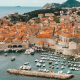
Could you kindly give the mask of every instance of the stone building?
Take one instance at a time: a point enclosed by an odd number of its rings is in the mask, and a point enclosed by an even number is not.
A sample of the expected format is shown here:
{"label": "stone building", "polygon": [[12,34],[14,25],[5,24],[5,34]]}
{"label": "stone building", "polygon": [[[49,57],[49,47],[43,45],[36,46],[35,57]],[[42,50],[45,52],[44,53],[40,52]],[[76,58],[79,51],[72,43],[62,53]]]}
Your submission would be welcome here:
{"label": "stone building", "polygon": [[54,15],[54,13],[45,13],[45,17],[55,16]]}
{"label": "stone building", "polygon": [[6,38],[3,42],[0,42],[0,49],[27,49],[29,46],[29,44],[26,40],[25,44],[24,41],[23,43],[21,39],[17,38],[16,38],[12,40],[10,38]]}

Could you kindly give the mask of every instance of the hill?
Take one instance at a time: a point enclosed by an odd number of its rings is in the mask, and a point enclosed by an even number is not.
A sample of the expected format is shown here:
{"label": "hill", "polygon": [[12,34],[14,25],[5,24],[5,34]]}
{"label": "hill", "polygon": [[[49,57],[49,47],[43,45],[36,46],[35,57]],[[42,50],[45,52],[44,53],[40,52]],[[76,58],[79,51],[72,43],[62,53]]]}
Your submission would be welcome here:
{"label": "hill", "polygon": [[[35,18],[33,17],[38,17],[38,14],[53,13],[56,15],[54,16],[59,16],[60,15],[60,11],[63,9],[57,8],[52,8],[50,9],[42,9],[33,11],[26,13],[25,13],[22,15],[18,15],[18,17],[14,16],[10,16],[10,17],[5,16],[4,18],[13,22],[22,21],[22,22],[26,22],[30,19]],[[66,10],[65,8],[64,12],[68,11]]]}
{"label": "hill", "polygon": [[76,0],[67,0],[67,1],[61,4],[55,3],[48,4],[50,3],[48,3],[43,6],[42,9],[44,9],[56,7],[60,8],[65,7],[70,7],[68,8],[76,7],[80,7],[80,2]]}
{"label": "hill", "polygon": [[48,3],[44,5],[42,9],[43,9],[47,8],[46,9],[50,8],[59,7],[61,5],[57,3],[52,3],[50,4]]}
{"label": "hill", "polygon": [[67,1],[60,5],[60,7],[71,7],[69,8],[74,7],[80,7],[80,2],[75,0],[67,0]]}

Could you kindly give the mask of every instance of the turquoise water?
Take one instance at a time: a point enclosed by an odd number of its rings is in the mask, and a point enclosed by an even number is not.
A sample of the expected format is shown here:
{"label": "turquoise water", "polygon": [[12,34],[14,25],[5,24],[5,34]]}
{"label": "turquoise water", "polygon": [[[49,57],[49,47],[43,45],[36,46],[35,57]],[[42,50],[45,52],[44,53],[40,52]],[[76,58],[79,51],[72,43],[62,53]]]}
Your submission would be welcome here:
{"label": "turquoise water", "polygon": [[[40,61],[41,55],[40,57],[41,53],[35,53],[35,55],[31,56],[33,55],[24,55],[24,52],[21,53],[8,53],[8,56],[6,57],[5,58],[4,53],[0,53],[0,80],[42,80],[40,79],[45,80],[59,80],[57,79],[51,79],[47,78],[49,79],[46,78],[32,77],[17,75],[7,73],[7,69],[11,69],[9,68],[14,69],[20,69],[18,68],[26,62],[29,62],[29,66],[32,66],[32,70],[36,70],[36,71],[40,68],[36,67],[36,64],[34,60],[37,59],[39,59]],[[69,80],[80,80],[80,76],[78,75],[80,75],[80,71],[72,71],[72,72],[75,76],[75,77],[71,79],[66,79]],[[56,72],[57,72],[61,70],[61,64],[59,63],[58,67],[59,65],[59,69],[56,69],[56,64],[55,67],[53,70]],[[44,62],[46,63],[46,67],[43,67],[50,70],[52,69],[48,67],[50,66],[49,65],[47,60]],[[69,69],[66,65],[65,68],[63,71],[65,73],[68,71],[66,70],[70,70]],[[11,57],[14,56],[16,57],[16,60],[15,61],[11,61]],[[41,68],[43,68],[42,66]],[[53,63],[54,65],[54,62]]]}
{"label": "turquoise water", "polygon": [[10,14],[16,12],[18,12],[20,14],[26,13],[31,11],[41,9],[41,7],[0,7],[0,17],[2,17],[6,15],[6,14]]}

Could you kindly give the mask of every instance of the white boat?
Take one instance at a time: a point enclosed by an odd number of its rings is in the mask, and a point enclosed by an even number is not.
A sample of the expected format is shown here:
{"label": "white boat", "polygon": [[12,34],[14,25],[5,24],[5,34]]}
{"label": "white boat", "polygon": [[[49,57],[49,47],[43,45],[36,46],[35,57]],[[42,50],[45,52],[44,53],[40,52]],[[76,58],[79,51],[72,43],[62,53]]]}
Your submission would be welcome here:
{"label": "white boat", "polygon": [[50,70],[46,70],[47,74],[49,71]]}
{"label": "white boat", "polygon": [[59,74],[62,74],[64,72],[62,71],[58,71]]}
{"label": "white boat", "polygon": [[78,67],[77,70],[78,71],[79,71]]}
{"label": "white boat", "polygon": [[46,69],[44,69],[43,72],[46,72]]}
{"label": "white boat", "polygon": [[75,68],[73,67],[70,68],[71,70],[75,70]]}
{"label": "white boat", "polygon": [[59,66],[57,66],[57,69],[59,69]]}
{"label": "white boat", "polygon": [[43,64],[43,67],[45,67],[45,64]]}
{"label": "white boat", "polygon": [[41,63],[45,63],[45,61],[43,60],[38,61]]}
{"label": "white boat", "polygon": [[30,62],[25,62],[24,65],[28,65],[29,63]]}
{"label": "white boat", "polygon": [[52,69],[54,69],[54,66],[52,66]]}
{"label": "white boat", "polygon": [[7,56],[7,53],[5,53],[5,56]]}
{"label": "white boat", "polygon": [[36,59],[35,62],[38,62],[40,60]]}
{"label": "white boat", "polygon": [[36,64],[37,67],[41,67],[41,64],[39,63]]}
{"label": "white boat", "polygon": [[68,71],[67,74],[70,74],[70,71]]}
{"label": "white boat", "polygon": [[64,60],[66,59],[65,57]]}
{"label": "white boat", "polygon": [[26,69],[27,70],[31,70],[31,66],[27,66]]}
{"label": "white boat", "polygon": [[75,65],[74,63],[74,67],[77,67],[76,63]]}
{"label": "white boat", "polygon": [[64,66],[62,66],[61,69],[64,69]]}
{"label": "white boat", "polygon": [[41,58],[42,60],[46,60],[46,58],[44,57]]}
{"label": "white boat", "polygon": [[23,69],[23,66],[20,66],[19,69]]}
{"label": "white boat", "polygon": [[26,55],[31,53],[30,50],[31,49],[27,49],[24,54]]}
{"label": "white boat", "polygon": [[23,66],[23,68],[21,69],[26,70],[26,67],[28,66]]}
{"label": "white boat", "polygon": [[60,60],[57,61],[60,62]]}
{"label": "white boat", "polygon": [[11,59],[11,61],[14,61],[15,60],[15,56],[14,55]]}
{"label": "white boat", "polygon": [[62,66],[64,63],[61,63]]}
{"label": "white boat", "polygon": [[58,62],[55,62],[55,65],[58,65]]}

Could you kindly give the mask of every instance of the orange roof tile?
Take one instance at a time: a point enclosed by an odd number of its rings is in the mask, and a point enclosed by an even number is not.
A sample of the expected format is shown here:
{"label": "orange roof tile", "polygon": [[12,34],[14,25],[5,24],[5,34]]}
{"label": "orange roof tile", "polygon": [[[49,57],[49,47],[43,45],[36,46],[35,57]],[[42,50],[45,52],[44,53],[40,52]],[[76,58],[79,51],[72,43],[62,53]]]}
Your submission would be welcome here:
{"label": "orange roof tile", "polygon": [[22,41],[20,38],[16,38],[12,40],[13,42],[17,40]]}
{"label": "orange roof tile", "polygon": [[41,40],[36,43],[38,44],[43,44],[45,43]]}

